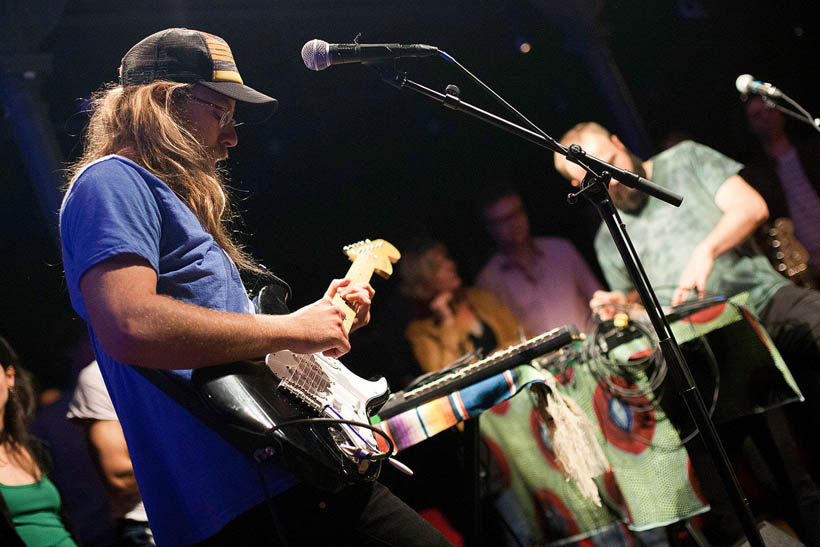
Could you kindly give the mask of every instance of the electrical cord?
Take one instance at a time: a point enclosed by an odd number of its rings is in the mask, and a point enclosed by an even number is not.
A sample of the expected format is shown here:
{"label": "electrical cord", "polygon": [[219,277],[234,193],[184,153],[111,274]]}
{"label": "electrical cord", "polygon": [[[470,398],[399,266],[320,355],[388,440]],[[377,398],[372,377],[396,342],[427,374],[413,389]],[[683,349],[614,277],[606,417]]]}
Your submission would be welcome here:
{"label": "electrical cord", "polygon": [[[380,452],[374,455],[361,456],[372,461],[379,461],[389,459],[392,455],[395,448],[395,445],[388,435],[377,427],[365,423],[352,420],[333,418],[303,418],[283,422],[272,427],[267,431],[276,431],[287,427],[299,425],[330,424],[340,424],[353,426],[368,429],[383,438],[386,442],[388,446],[388,450]],[[264,454],[258,456],[263,458],[268,455],[266,451]],[[255,458],[259,459],[256,455]]]}
{"label": "electrical cord", "polygon": [[820,133],[820,119],[815,118],[806,110],[794,100],[781,91],[781,97],[798,111],[796,112],[792,111],[778,104],[772,99],[766,96],[763,96],[763,100],[766,106],[777,110],[784,114],[809,124]]}
{"label": "electrical cord", "polygon": [[[602,321],[597,316],[596,310],[593,310],[594,329],[583,349],[582,362],[590,363],[590,370],[604,389],[636,412],[649,412],[659,408],[664,393],[663,389],[668,370],[653,332],[645,321],[631,319],[625,327],[616,327],[609,321]],[[629,336],[630,340],[641,336],[647,339],[653,349],[651,353],[644,357],[627,361],[618,361],[609,357],[609,339],[618,332],[623,333],[625,328],[631,331],[621,337]],[[706,354],[708,363],[714,384],[709,412],[710,417],[714,415],[720,391],[720,374],[716,358],[705,336],[695,324],[690,322],[690,327],[694,333],[690,341],[698,340]],[[628,381],[643,373],[649,392],[641,388],[626,388],[613,381],[613,377],[624,378]],[[692,440],[699,433],[697,429],[682,438],[678,445],[669,449],[675,450]],[[606,304],[625,314],[635,307],[615,304]],[[633,438],[656,448],[663,448],[640,436],[633,434]],[[725,297],[708,295],[705,300],[725,301]],[[634,404],[638,398],[648,398],[648,404]],[[697,301],[685,304],[692,307]]]}

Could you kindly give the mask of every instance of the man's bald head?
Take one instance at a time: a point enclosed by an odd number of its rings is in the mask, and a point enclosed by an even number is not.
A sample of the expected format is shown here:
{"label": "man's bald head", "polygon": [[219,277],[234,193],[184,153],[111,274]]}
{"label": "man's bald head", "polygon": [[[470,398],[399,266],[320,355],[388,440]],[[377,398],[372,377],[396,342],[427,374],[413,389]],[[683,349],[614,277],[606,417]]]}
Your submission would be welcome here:
{"label": "man's bald head", "polygon": [[[621,169],[634,172],[645,178],[646,172],[640,159],[627,149],[617,136],[596,122],[583,122],[576,125],[563,135],[559,141],[563,145],[568,147],[572,144],[579,144],[586,153]],[[624,212],[634,213],[640,211],[646,201],[646,194],[628,187],[623,186],[614,181],[610,187],[610,194],[615,205]],[[554,153],[554,164],[557,171],[575,186],[579,186],[586,173],[582,167],[566,160],[562,154]]]}
{"label": "man's bald head", "polygon": [[[609,161],[590,150],[606,147],[606,143],[611,143],[613,136],[611,132],[596,122],[582,122],[575,125],[560,138],[559,142],[567,148],[572,144],[578,144],[588,153],[607,161]],[[579,181],[583,176],[583,171],[579,166],[567,161],[563,155],[556,153],[554,155],[554,165],[557,171],[568,180],[573,181]],[[593,144],[593,146],[589,146],[585,143]]]}

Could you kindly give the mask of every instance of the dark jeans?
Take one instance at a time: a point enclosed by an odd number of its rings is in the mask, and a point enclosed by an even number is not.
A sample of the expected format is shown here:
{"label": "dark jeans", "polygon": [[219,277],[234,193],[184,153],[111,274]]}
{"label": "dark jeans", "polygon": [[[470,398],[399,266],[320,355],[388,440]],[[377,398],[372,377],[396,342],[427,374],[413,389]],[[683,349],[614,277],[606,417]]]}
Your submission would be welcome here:
{"label": "dark jeans", "polygon": [[779,290],[760,314],[761,321],[771,336],[787,365],[792,373],[806,400],[803,404],[787,405],[784,409],[792,428],[810,457],[810,470],[816,480],[820,479],[820,439],[817,434],[817,418],[820,414],[820,291],[789,285]]}
{"label": "dark jeans", "polygon": [[[817,418],[820,414],[820,291],[789,285],[779,290],[760,314],[760,318],[797,382],[806,400],[803,404],[787,405],[783,410],[783,416],[769,418],[780,420],[777,427],[771,427],[773,440],[784,460],[785,468],[778,479],[791,487],[794,496],[792,501],[800,523],[793,526],[807,545],[820,545],[820,492],[814,482],[820,478],[820,444],[817,433]],[[792,431],[811,457],[808,471],[802,464],[796,443],[789,437]]]}
{"label": "dark jeans", "polygon": [[788,285],[780,289],[772,298],[760,315],[760,320],[772,338],[803,392],[809,402],[817,402],[820,397],[820,291],[808,289],[792,285]]}
{"label": "dark jeans", "polygon": [[206,547],[221,546],[269,546],[340,545],[416,547],[448,546],[452,545],[436,529],[379,483],[369,486],[350,487],[337,494],[329,494],[301,484],[237,517],[217,534],[199,544]]}

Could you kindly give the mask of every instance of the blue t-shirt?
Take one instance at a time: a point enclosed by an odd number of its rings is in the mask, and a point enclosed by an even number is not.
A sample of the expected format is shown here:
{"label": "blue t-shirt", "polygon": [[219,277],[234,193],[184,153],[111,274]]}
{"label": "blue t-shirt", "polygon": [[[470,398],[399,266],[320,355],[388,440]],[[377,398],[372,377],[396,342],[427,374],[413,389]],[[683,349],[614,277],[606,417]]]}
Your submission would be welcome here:
{"label": "blue t-shirt", "polygon": [[[147,260],[158,274],[157,292],[188,303],[223,311],[254,313],[234,263],[203,228],[191,210],[162,181],[127,158],[109,155],[88,166],[76,179],[63,201],[60,223],[65,273],[73,308],[88,322],[88,313],[78,284],[83,274],[97,264],[118,254],[135,254]],[[125,434],[136,477],[152,529],[159,545],[186,545],[209,537],[238,515],[264,501],[265,493],[278,494],[294,484],[295,478],[276,463],[264,464],[265,487],[261,484],[255,461],[247,454],[241,453],[130,367],[114,360],[100,345],[93,328],[89,325],[94,351]],[[172,371],[188,381],[192,370]]]}

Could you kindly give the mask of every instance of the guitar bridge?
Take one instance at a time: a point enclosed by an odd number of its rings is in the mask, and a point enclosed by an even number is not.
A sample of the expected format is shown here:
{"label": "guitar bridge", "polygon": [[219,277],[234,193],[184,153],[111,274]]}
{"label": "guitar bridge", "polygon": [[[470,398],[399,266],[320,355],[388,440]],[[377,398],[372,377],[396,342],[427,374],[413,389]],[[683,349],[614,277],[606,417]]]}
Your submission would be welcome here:
{"label": "guitar bridge", "polygon": [[325,406],[324,402],[318,398],[316,394],[305,389],[301,386],[288,380],[282,380],[279,385],[282,388],[289,392],[305,404],[317,412],[320,413]]}

